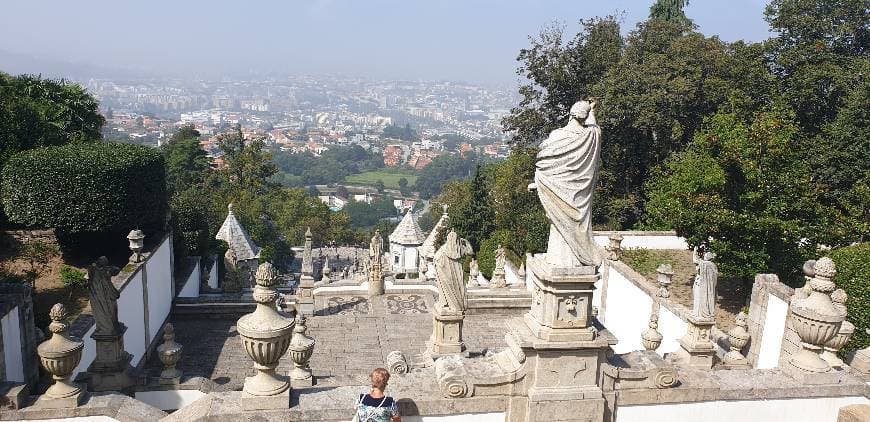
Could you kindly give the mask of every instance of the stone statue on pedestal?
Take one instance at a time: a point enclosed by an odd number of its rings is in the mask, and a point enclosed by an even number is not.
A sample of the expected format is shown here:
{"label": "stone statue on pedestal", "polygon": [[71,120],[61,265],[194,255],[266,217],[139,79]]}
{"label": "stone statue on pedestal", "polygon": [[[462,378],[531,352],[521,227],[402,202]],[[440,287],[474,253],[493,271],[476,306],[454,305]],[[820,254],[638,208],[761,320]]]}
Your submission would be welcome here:
{"label": "stone statue on pedestal", "polygon": [[451,231],[448,235],[446,241],[436,253],[434,259],[436,271],[436,283],[439,293],[439,297],[436,306],[441,310],[453,313],[462,313],[467,309],[466,296],[466,290],[461,260],[463,256],[468,254],[471,248],[467,240],[459,238],[455,232]]}
{"label": "stone statue on pedestal", "polygon": [[701,259],[697,263],[697,273],[693,287],[693,315],[698,318],[707,320],[714,319],[715,315],[716,288],[718,277],[718,270],[716,264],[711,261],[716,256],[710,252],[706,252]]}
{"label": "stone statue on pedestal", "polygon": [[90,294],[90,302],[96,325],[94,334],[99,335],[117,335],[120,331],[120,325],[118,319],[118,314],[117,301],[121,294],[112,282],[112,277],[120,272],[120,268],[109,265],[106,256],[100,256],[96,262],[88,267],[88,278]]}
{"label": "stone statue on pedestal", "polygon": [[550,239],[547,252],[554,263],[561,261],[566,246],[579,264],[597,266],[602,262],[602,252],[593,240],[591,226],[592,204],[600,167],[601,130],[595,122],[595,101],[580,101],[571,106],[569,122],[565,127],[555,130],[541,143],[537,158],[534,182],[529,187],[537,192],[548,218],[551,222]]}
{"label": "stone statue on pedestal", "polygon": [[370,241],[369,254],[369,295],[374,296],[383,294],[385,290],[383,268],[383,257],[384,249],[383,240],[378,229]]}
{"label": "stone statue on pedestal", "polygon": [[505,268],[505,251],[502,245],[500,243],[495,251],[495,267],[492,274],[492,278],[490,282],[490,288],[499,288],[506,287]]}
{"label": "stone statue on pedestal", "polygon": [[476,259],[472,258],[472,259],[469,265],[469,276],[467,284],[468,287],[475,287],[479,286],[478,280],[479,272],[479,267],[478,263]]}

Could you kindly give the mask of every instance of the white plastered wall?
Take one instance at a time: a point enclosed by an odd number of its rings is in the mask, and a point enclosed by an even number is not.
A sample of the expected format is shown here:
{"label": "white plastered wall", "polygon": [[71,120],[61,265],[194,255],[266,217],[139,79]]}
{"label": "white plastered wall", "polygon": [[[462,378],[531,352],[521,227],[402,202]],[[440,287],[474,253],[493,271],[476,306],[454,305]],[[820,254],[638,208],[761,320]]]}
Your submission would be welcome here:
{"label": "white plastered wall", "polygon": [[788,303],[772,294],[768,296],[764,326],[756,368],[761,369],[776,368],[779,364],[782,342],[786,327],[786,322],[788,314]]}
{"label": "white plastered wall", "polygon": [[616,422],[732,422],[736,421],[751,422],[834,422],[841,407],[853,404],[866,404],[870,401],[863,397],[828,397],[770,400],[710,401],[687,403],[642,405],[638,406],[621,406],[616,409]]}
{"label": "white plastered wall", "polygon": [[21,337],[19,315],[19,309],[16,305],[5,315],[0,320],[0,327],[2,327],[3,346],[6,377],[6,381],[17,382],[25,382],[23,359],[21,348]]}

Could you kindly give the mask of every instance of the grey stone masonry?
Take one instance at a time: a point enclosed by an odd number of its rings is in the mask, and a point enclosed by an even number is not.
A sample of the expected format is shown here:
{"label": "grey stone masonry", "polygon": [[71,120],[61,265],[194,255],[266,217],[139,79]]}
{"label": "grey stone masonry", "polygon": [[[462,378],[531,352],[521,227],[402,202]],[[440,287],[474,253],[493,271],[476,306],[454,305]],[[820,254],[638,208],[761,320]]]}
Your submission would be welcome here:
{"label": "grey stone masonry", "polygon": [[[770,294],[784,301],[789,304],[794,290],[780,282],[778,276],[774,274],[758,274],[755,278],[751,295],[749,313],[747,321],[750,338],[749,350],[746,357],[753,366],[757,366],[762,338],[765,333],[764,326],[767,315],[767,306]],[[787,318],[786,331],[783,341],[783,355],[789,355],[801,347],[796,332],[792,329]]]}

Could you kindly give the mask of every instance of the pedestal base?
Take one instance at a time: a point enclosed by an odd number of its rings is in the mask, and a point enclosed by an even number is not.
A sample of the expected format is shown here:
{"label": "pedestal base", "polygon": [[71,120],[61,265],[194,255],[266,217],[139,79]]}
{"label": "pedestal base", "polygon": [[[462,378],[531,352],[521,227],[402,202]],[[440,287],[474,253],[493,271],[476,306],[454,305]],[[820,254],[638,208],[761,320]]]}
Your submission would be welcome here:
{"label": "pedestal base", "polygon": [[65,397],[51,397],[47,395],[43,395],[38,398],[34,405],[34,407],[45,409],[57,409],[76,408],[81,404],[86,393],[83,389],[72,395]]}
{"label": "pedestal base", "polygon": [[427,345],[427,352],[433,358],[440,356],[454,354],[460,354],[466,349],[462,337],[462,327],[464,319],[464,314],[444,314],[435,309],[432,314],[433,316],[433,333]]}
{"label": "pedestal base", "polygon": [[248,411],[284,409],[288,409],[290,406],[290,390],[289,388],[283,392],[276,395],[268,396],[261,396],[253,395],[245,392],[241,393],[243,398],[242,403],[243,410]]}
{"label": "pedestal base", "polygon": [[715,321],[711,320],[700,319],[690,314],[688,318],[688,330],[685,336],[678,340],[681,348],[669,356],[670,360],[677,365],[683,365],[698,369],[712,369],[715,362],[716,348],[710,337],[712,328],[715,324]]}
{"label": "pedestal base", "polygon": [[860,349],[855,352],[849,365],[852,369],[864,375],[870,375],[870,350],[866,349]]}

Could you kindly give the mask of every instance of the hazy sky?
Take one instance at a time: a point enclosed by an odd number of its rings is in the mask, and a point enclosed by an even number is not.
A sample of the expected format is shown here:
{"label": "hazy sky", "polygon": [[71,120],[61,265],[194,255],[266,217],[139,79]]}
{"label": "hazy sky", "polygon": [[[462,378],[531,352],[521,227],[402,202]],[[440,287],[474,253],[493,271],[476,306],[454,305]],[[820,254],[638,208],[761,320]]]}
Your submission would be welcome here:
{"label": "hazy sky", "polygon": [[[254,1],[196,0],[101,1],[81,0],[20,0],[4,2],[0,25],[0,50],[105,67],[131,68],[160,73],[275,71],[287,73],[314,73],[327,72],[400,79],[420,78],[502,82],[514,82],[517,51],[528,45],[528,37],[555,20],[567,25],[569,35],[576,33],[578,19],[624,12],[623,32],[647,16],[652,0],[316,0]],[[762,15],[765,0],[693,0],[686,12],[706,35],[718,34],[723,40],[759,41],[770,36]]]}

